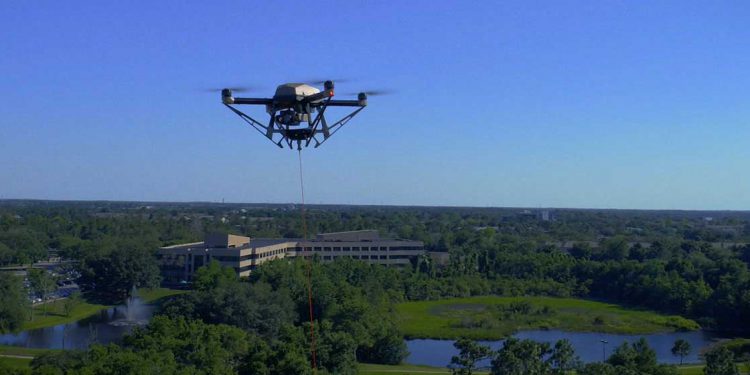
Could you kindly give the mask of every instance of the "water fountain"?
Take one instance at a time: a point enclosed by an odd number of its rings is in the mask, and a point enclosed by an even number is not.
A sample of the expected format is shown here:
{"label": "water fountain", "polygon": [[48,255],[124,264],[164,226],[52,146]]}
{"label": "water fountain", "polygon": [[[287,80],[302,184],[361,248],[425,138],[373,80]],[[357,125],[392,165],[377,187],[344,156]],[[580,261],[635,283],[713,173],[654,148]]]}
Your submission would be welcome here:
{"label": "water fountain", "polygon": [[144,325],[148,322],[148,318],[144,318],[145,305],[141,299],[136,294],[137,289],[134,285],[124,307],[124,318],[113,320],[108,324],[116,326],[131,326]]}

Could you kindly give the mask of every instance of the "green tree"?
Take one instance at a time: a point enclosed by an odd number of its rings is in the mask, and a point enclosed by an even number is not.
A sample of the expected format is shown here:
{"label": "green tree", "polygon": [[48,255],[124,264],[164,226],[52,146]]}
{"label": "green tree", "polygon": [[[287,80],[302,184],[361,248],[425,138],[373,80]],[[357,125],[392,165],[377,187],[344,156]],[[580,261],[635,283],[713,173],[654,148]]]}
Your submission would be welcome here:
{"label": "green tree", "polygon": [[75,307],[79,305],[81,301],[81,297],[80,292],[76,291],[66,298],[63,303],[63,312],[66,316],[70,316],[73,311]]}
{"label": "green tree", "polygon": [[193,281],[193,287],[197,290],[204,291],[213,289],[237,281],[237,276],[234,270],[229,267],[222,267],[220,263],[216,260],[212,260],[208,264],[198,269],[195,274]]}
{"label": "green tree", "polygon": [[552,365],[555,369],[555,372],[559,374],[564,374],[580,366],[580,359],[575,354],[575,350],[568,339],[563,339],[556,342],[549,359]]}
{"label": "green tree", "polygon": [[620,367],[632,371],[650,373],[654,373],[659,371],[655,352],[648,344],[645,338],[641,338],[632,345],[626,342],[615,348],[612,354],[606,361],[616,367]]}
{"label": "green tree", "polygon": [[546,375],[550,373],[550,364],[543,358],[550,353],[550,348],[548,344],[544,343],[538,343],[528,339],[522,340],[514,338],[509,338],[504,343],[503,347],[497,352],[495,357],[492,362],[491,375]]}
{"label": "green tree", "polygon": [[100,251],[94,254],[90,254],[81,264],[81,285],[97,296],[107,301],[116,302],[124,301],[131,293],[134,288],[151,288],[159,285],[160,277],[153,249],[149,249],[145,247],[134,246],[130,247],[119,247],[111,251]]}
{"label": "green tree", "polygon": [[691,346],[690,343],[683,339],[679,339],[675,341],[675,342],[671,350],[672,354],[680,357],[680,365],[684,364],[683,363],[683,358],[689,354],[691,350]]}
{"label": "green tree", "polygon": [[724,346],[719,347],[706,353],[705,357],[706,365],[703,370],[705,375],[740,375],[739,370],[734,360],[734,356],[732,352]]}
{"label": "green tree", "polygon": [[42,304],[45,316],[47,315],[47,302],[46,300],[50,293],[54,292],[57,288],[56,280],[47,270],[32,268],[28,272],[28,277],[31,288],[36,294],[40,296],[42,300]]}
{"label": "green tree", "polygon": [[476,369],[477,362],[490,357],[492,353],[491,349],[487,346],[481,345],[474,341],[466,338],[461,338],[454,343],[454,347],[459,350],[459,355],[451,357],[451,373],[455,375],[472,375]]}
{"label": "green tree", "polygon": [[0,243],[0,265],[4,265],[12,263],[15,259],[13,251],[5,244],[1,242]]}
{"label": "green tree", "polygon": [[27,316],[29,302],[25,294],[21,279],[6,272],[0,272],[0,333],[3,333],[17,330],[21,327]]}

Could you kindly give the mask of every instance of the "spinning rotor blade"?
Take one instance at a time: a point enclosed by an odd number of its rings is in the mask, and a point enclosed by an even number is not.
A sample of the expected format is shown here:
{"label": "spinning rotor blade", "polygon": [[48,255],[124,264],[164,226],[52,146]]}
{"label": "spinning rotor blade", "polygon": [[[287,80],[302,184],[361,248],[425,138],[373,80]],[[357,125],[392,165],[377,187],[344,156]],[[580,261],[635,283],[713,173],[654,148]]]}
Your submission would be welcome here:
{"label": "spinning rotor blade", "polygon": [[322,85],[327,81],[331,81],[335,83],[340,83],[349,82],[352,80],[346,79],[322,79],[324,80],[316,79],[313,79],[309,80],[304,80],[303,82],[310,84],[317,85]]}
{"label": "spinning rotor blade", "polygon": [[359,93],[365,93],[368,97],[371,96],[376,96],[391,95],[397,92],[394,90],[386,89],[382,89],[380,90],[369,90],[357,92],[350,92],[343,94],[345,95],[357,96]]}
{"label": "spinning rotor blade", "polygon": [[[233,91],[234,92],[244,92],[253,91],[249,88],[245,87],[226,87],[229,89]],[[220,92],[225,88],[212,88],[210,89],[203,89],[200,91],[213,93],[216,92]]]}
{"label": "spinning rotor blade", "polygon": [[253,87],[253,88],[246,86],[237,86],[233,87],[211,88],[206,89],[202,89],[201,91],[206,92],[220,92],[224,89],[229,89],[233,91],[234,92],[247,92],[255,90],[257,90],[258,89]]}

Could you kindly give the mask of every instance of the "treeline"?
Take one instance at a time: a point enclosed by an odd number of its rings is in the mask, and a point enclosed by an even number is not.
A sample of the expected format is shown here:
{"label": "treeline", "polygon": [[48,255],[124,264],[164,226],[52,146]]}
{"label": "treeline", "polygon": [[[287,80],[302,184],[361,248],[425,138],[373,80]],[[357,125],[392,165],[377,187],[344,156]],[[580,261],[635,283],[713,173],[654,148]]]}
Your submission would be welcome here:
{"label": "treeline", "polygon": [[[658,364],[656,353],[643,338],[631,344],[626,342],[615,348],[606,361],[583,364],[575,353],[574,349],[567,339],[557,341],[554,346],[525,339],[509,338],[498,351],[493,351],[488,347],[466,339],[457,340],[454,345],[460,354],[452,357],[449,367],[454,375],[470,375],[476,372],[481,361],[491,360],[490,375],[563,375],[567,374],[588,375],[675,375],[679,373],[675,365]],[[739,370],[732,352],[722,345],[706,353],[706,365],[702,373],[708,375],[739,375]],[[691,349],[688,343],[682,340],[677,340],[672,349],[672,354],[681,357],[688,354]]]}
{"label": "treeline", "polygon": [[[628,245],[624,239],[615,237],[605,242],[603,246],[594,249],[582,244],[568,251],[551,246],[537,244],[483,230],[467,242],[453,245],[450,251],[450,263],[443,268],[426,263],[416,265],[419,272],[437,276],[434,280],[457,280],[463,294],[501,294],[520,295],[529,294],[590,297],[684,315],[698,319],[704,327],[734,332],[750,332],[750,321],[744,318],[750,315],[750,271],[750,246],[721,249],[704,242],[686,241],[653,242],[650,246]],[[418,296],[432,298],[436,295]],[[442,291],[446,287],[436,286]],[[430,285],[430,280],[422,285]]]}
{"label": "treeline", "polygon": [[[357,361],[388,364],[399,364],[407,355],[406,346],[395,322],[394,303],[403,300],[398,283],[399,271],[351,260],[345,260],[324,264],[317,262],[310,264],[298,259],[294,261],[275,261],[260,267],[248,281],[238,281],[232,270],[223,269],[214,263],[199,270],[195,284],[196,292],[179,296],[164,304],[161,313],[172,318],[198,319],[206,323],[231,325],[262,338],[268,344],[273,355],[268,361],[273,364],[271,373],[304,373],[310,362],[310,313],[313,317],[319,367],[333,373],[355,373]],[[308,298],[308,266],[311,273],[312,287],[312,312]]]}
{"label": "treeline", "polygon": [[[747,244],[725,248],[704,240],[741,240],[750,234],[748,213],[566,210],[554,210],[550,221],[542,221],[532,210],[481,208],[312,207],[308,213],[310,233],[346,230],[377,229],[385,236],[422,240],[430,250],[450,253],[448,265],[435,264],[429,257],[422,257],[413,265],[417,275],[402,275],[404,298],[411,300],[486,294],[579,296],[608,300],[697,318],[704,327],[736,332],[750,332],[750,310],[749,277],[750,249]],[[109,302],[123,298],[132,286],[150,286],[158,282],[147,254],[162,245],[201,240],[205,232],[220,231],[257,237],[302,236],[300,217],[294,206],[244,207],[240,205],[161,204],[150,206],[127,203],[86,202],[80,203],[31,203],[0,206],[0,264],[24,263],[42,258],[48,248],[58,249],[64,257],[79,260],[83,285]],[[581,239],[573,248],[559,246],[563,240]],[[712,215],[711,222],[703,218]]]}
{"label": "treeline", "polygon": [[[123,374],[159,373],[164,374],[254,374],[271,375],[294,374],[357,374],[357,362],[398,364],[408,355],[404,340],[396,328],[393,304],[404,299],[398,284],[399,271],[349,260],[325,264],[298,259],[292,262],[278,261],[263,266],[250,280],[238,280],[233,270],[220,267],[216,261],[198,270],[194,284],[195,290],[175,297],[164,303],[147,327],[137,330],[119,345],[93,346],[87,351],[54,352],[37,358],[32,362],[33,374],[76,374],[80,373]],[[314,335],[311,335],[310,311],[308,301],[308,269],[312,274],[313,285],[312,292]],[[314,339],[316,372],[312,370],[311,341]]]}

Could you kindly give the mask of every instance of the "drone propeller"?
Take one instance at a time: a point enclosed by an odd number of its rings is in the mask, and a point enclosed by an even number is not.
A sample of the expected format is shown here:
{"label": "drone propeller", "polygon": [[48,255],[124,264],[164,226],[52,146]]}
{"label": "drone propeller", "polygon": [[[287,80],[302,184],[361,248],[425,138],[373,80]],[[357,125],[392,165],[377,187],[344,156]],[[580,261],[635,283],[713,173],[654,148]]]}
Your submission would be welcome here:
{"label": "drone propeller", "polygon": [[362,92],[366,94],[368,97],[371,96],[381,96],[394,94],[395,92],[394,90],[386,89],[383,89],[379,90],[369,90],[357,92],[350,92],[343,94],[346,95],[353,95],[351,96],[357,95]]}
{"label": "drone propeller", "polygon": [[318,79],[312,79],[310,80],[304,80],[303,82],[314,85],[322,85],[327,81],[332,81],[336,83],[340,83],[349,82],[352,80],[346,79],[326,79],[322,80]]}
{"label": "drone propeller", "polygon": [[245,86],[241,86],[239,87],[235,87],[215,88],[203,89],[200,91],[207,92],[221,92],[224,88],[229,89],[233,91],[234,92],[246,92],[254,90],[254,88],[252,88]]}

